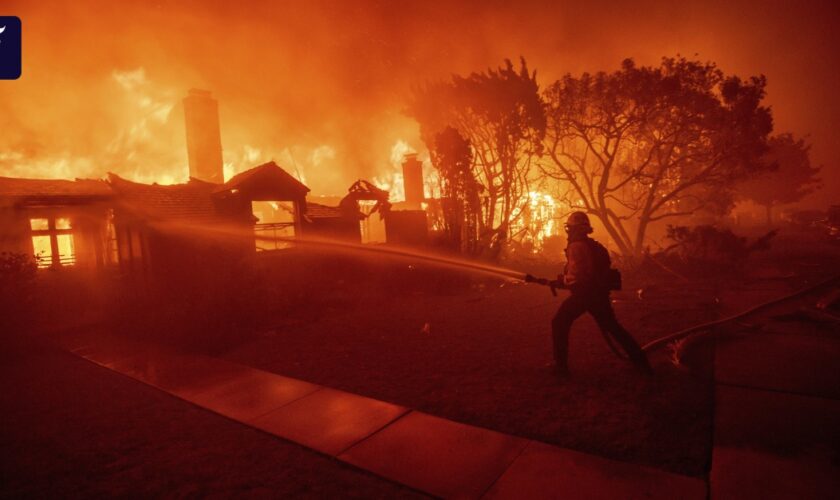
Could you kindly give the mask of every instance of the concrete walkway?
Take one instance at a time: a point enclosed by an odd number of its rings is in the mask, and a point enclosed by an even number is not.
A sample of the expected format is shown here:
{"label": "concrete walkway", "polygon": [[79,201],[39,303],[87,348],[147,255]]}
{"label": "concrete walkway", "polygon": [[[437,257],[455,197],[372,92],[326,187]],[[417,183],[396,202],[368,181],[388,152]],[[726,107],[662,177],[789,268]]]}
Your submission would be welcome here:
{"label": "concrete walkway", "polygon": [[836,498],[840,493],[840,324],[820,323],[808,320],[799,310],[816,302],[815,296],[748,320],[761,328],[757,331],[723,340],[716,344],[715,371],[716,390],[713,458],[710,479],[711,498],[760,498],[764,499],[817,498]]}
{"label": "concrete walkway", "polygon": [[270,373],[210,357],[178,354],[164,349],[122,344],[109,344],[100,339],[94,344],[78,343],[67,347],[74,353],[97,364],[152,386],[206,409],[435,496],[450,498],[663,498],[706,499],[708,487],[704,481],[633,464],[619,462],[444,419],[397,405]]}

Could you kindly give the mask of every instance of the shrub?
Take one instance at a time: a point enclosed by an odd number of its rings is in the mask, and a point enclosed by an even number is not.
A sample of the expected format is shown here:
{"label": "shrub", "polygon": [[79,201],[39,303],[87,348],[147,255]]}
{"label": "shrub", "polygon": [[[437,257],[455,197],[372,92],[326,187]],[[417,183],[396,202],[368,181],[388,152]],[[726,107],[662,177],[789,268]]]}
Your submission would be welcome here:
{"label": "shrub", "polygon": [[33,317],[37,270],[36,264],[31,256],[23,254],[3,252],[0,255],[0,329],[4,332],[4,336],[20,330],[30,324]]}

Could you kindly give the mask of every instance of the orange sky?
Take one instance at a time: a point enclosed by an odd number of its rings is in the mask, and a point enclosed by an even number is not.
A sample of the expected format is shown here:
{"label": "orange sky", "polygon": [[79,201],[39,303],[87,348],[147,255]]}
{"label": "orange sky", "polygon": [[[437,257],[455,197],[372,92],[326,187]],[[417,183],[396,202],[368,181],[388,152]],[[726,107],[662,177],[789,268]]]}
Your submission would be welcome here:
{"label": "orange sky", "polygon": [[190,87],[210,88],[220,100],[223,147],[230,172],[273,158],[291,171],[298,170],[316,194],[341,193],[356,177],[388,177],[392,146],[400,139],[421,150],[415,124],[400,113],[412,83],[501,64],[504,57],[525,56],[544,86],[563,73],[616,68],[624,57],[634,57],[639,63],[655,64],[662,55],[685,54],[716,61],[725,72],[747,76],[763,72],[769,79],[768,100],[774,111],[777,131],[811,136],[814,162],[825,165],[826,188],[812,202],[822,204],[840,198],[840,180],[832,147],[840,142],[840,70],[835,49],[840,46],[840,24],[832,2],[629,2],[625,8],[610,2],[399,2],[388,1],[228,2],[14,2],[0,6],[2,12],[23,18],[23,77],[18,81],[0,81],[0,175],[97,176],[109,170],[142,180],[181,181],[187,174],[182,116],[177,103]]}

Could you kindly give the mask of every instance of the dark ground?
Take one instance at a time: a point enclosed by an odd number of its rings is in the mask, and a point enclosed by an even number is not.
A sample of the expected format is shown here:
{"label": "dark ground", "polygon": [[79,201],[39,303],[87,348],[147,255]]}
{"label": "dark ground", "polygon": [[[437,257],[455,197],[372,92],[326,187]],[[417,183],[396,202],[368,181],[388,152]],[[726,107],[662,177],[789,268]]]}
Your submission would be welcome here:
{"label": "dark ground", "polygon": [[[357,280],[331,280],[327,264],[299,288],[282,288],[250,306],[260,316],[231,331],[209,327],[183,335],[175,343],[252,366],[414,408],[440,416],[599,455],[698,477],[708,474],[712,441],[713,385],[702,369],[712,361],[700,351],[700,371],[689,372],[672,366],[663,351],[653,358],[656,376],[646,379],[609,351],[590,318],[581,318],[571,337],[571,381],[557,381],[551,370],[549,322],[563,295],[554,299],[545,287],[489,281],[439,279],[442,272],[390,266],[394,274],[366,280],[364,267],[356,273]],[[0,497],[204,495],[405,497],[416,493],[210,413],[55,349],[46,341],[6,351],[0,369],[0,444],[3,448]],[[629,276],[624,291],[614,295],[619,317],[641,344],[682,328],[724,316],[806,285],[838,271],[838,251],[780,244],[773,252],[756,256],[745,270],[681,279],[669,274]],[[153,328],[143,332],[145,339],[173,341],[173,331]],[[253,298],[224,289],[216,299],[238,298],[246,305]],[[522,268],[546,275],[555,270],[531,262]],[[115,332],[138,331],[137,326],[115,322]],[[191,322],[198,318],[191,312],[181,315]],[[432,277],[433,287],[416,286]],[[249,277],[238,290],[252,288]]]}
{"label": "dark ground", "polygon": [[[711,456],[713,385],[703,374],[675,368],[664,351],[653,358],[656,376],[648,380],[610,352],[592,320],[586,316],[576,323],[571,340],[571,381],[558,381],[552,373],[549,322],[565,292],[554,299],[544,286],[489,283],[482,289],[455,292],[368,294],[363,290],[346,287],[336,292],[345,294],[334,309],[313,317],[283,317],[256,337],[222,352],[227,358],[259,368],[415,408],[439,416],[598,455],[700,477],[707,473]],[[671,276],[655,279],[636,276],[614,298],[619,318],[642,344],[669,333],[730,314],[791,291],[823,276],[836,261],[799,252],[782,247],[775,253],[754,257],[749,273],[683,280]],[[700,361],[709,367],[710,355]]]}
{"label": "dark ground", "polygon": [[0,498],[198,497],[211,496],[223,497],[414,498],[422,495],[316,453],[190,405],[167,394],[53,348],[33,344],[12,352],[6,351],[0,372],[0,446],[3,455],[0,470]]}
{"label": "dark ground", "polygon": [[[638,374],[626,363],[612,356],[590,318],[582,319],[571,337],[571,381],[560,382],[553,376],[548,324],[556,304],[546,289],[533,286],[510,286],[454,296],[379,297],[374,303],[361,303],[352,311],[336,311],[309,323],[299,323],[265,332],[265,336],[231,351],[225,356],[240,363],[422,410],[431,414],[608,457],[650,465],[690,475],[703,476],[710,454],[712,385],[701,378],[679,371],[662,361],[656,363],[657,374],[652,380]],[[620,316],[643,343],[670,329],[666,325],[642,330],[638,325],[659,321],[673,327],[690,325],[713,317],[705,310],[684,310],[679,318],[631,302],[617,304]]]}

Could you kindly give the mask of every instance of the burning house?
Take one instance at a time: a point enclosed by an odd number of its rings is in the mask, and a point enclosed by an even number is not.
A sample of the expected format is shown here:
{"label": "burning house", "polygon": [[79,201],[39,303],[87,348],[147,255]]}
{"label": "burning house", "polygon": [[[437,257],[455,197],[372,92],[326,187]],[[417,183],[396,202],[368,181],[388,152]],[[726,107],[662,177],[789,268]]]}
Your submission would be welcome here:
{"label": "burning house", "polygon": [[0,178],[0,251],[34,255],[40,268],[57,268],[71,266],[90,268],[117,267],[127,273],[150,273],[165,275],[201,264],[222,264],[224,260],[271,248],[278,248],[276,243],[266,243],[264,236],[294,236],[302,234],[304,223],[318,229],[319,224],[305,218],[308,188],[273,162],[255,167],[224,181],[217,103],[207,91],[191,90],[184,102],[190,178],[187,183],[174,185],[140,184],[110,173],[105,180],[57,180]]}
{"label": "burning house", "polygon": [[[35,255],[40,267],[60,267],[65,266],[102,267],[114,264],[126,271],[155,271],[163,273],[180,268],[210,255],[242,255],[264,247],[259,236],[281,232],[295,236],[303,233],[308,188],[271,161],[246,171],[221,184],[191,178],[188,183],[174,185],[140,184],[109,173],[107,180],[51,180],[0,178],[0,251]],[[288,221],[276,222],[266,215],[261,218],[255,216],[255,210],[263,203],[288,205]]]}
{"label": "burning house", "polygon": [[107,182],[95,180],[43,180],[4,178],[0,177],[0,252],[20,253],[37,256],[39,267],[81,266],[100,267],[116,262],[116,247],[113,229],[113,192]]}
{"label": "burning house", "polygon": [[391,210],[387,192],[363,181],[356,182],[336,207],[306,202],[310,189],[272,161],[239,173],[224,182],[217,102],[206,91],[192,90],[184,100],[190,179],[187,183],[171,185],[144,184],[128,180],[110,172],[105,180],[49,180],[0,177],[0,251],[34,255],[39,267],[117,268],[128,274],[171,276],[198,266],[220,266],[255,252],[285,248],[293,238],[304,236],[340,239],[357,243],[362,241],[360,224],[369,214],[362,211],[358,202],[371,202],[384,220],[388,243],[423,245],[426,240],[426,214],[421,208],[423,197],[422,174],[419,161],[409,157],[404,164],[407,200],[399,205],[400,210]]}

